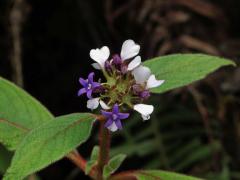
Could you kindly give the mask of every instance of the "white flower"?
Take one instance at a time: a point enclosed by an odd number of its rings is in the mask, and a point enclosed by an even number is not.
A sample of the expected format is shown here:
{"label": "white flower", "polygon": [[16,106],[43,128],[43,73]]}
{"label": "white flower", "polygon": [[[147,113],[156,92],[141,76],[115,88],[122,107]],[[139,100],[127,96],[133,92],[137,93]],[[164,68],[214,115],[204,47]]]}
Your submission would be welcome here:
{"label": "white flower", "polygon": [[161,85],[166,81],[162,80],[157,80],[155,76],[156,75],[152,75],[148,78],[146,88],[148,89],[157,87]]}
{"label": "white flower", "polygon": [[138,67],[141,63],[141,57],[139,56],[135,57],[128,65],[128,69],[126,70],[130,71]]}
{"label": "white flower", "polygon": [[118,130],[118,128],[115,123],[114,121],[110,126],[107,127],[110,131],[114,132]]}
{"label": "white flower", "polygon": [[[110,55],[110,51],[108,47],[107,46],[103,46],[101,49],[97,48],[98,49],[92,49],[90,52],[90,56],[93,60],[97,62],[102,69],[104,69],[104,66],[106,61],[109,57]],[[96,65],[96,64],[92,66],[98,67]]]}
{"label": "white flower", "polygon": [[154,109],[155,108],[151,105],[141,104],[138,104],[134,105],[133,109],[140,113],[143,119],[144,120],[148,120],[150,119],[150,115],[151,115]]}
{"label": "white flower", "polygon": [[121,53],[121,55],[120,53],[121,58],[123,61],[134,57],[138,54],[140,50],[140,46],[137,44],[132,40],[128,40],[124,41],[124,42],[122,46]]}
{"label": "white flower", "polygon": [[92,98],[94,99],[89,99],[87,102],[87,108],[88,108],[92,110],[97,109],[99,105],[100,104],[102,108],[108,110],[106,109],[110,109],[110,107],[106,105],[104,101],[100,100],[100,98]]}
{"label": "white flower", "polygon": [[132,73],[137,84],[140,84],[145,85],[146,83],[146,89],[149,89],[157,87],[161,85],[166,81],[164,80],[157,80],[155,75],[151,74],[151,70],[147,67],[140,65],[139,67],[135,68],[132,72]]}
{"label": "white flower", "polygon": [[98,102],[100,102],[100,106],[104,109],[107,110],[111,108],[103,101],[101,100]]}
{"label": "white flower", "polygon": [[87,101],[87,108],[92,109],[90,110],[96,109],[99,105],[99,98],[94,98]]}
{"label": "white flower", "polygon": [[151,74],[151,70],[147,67],[140,65],[139,67],[135,68],[132,72],[133,75],[137,84],[142,84],[143,86],[146,81],[147,81]]}

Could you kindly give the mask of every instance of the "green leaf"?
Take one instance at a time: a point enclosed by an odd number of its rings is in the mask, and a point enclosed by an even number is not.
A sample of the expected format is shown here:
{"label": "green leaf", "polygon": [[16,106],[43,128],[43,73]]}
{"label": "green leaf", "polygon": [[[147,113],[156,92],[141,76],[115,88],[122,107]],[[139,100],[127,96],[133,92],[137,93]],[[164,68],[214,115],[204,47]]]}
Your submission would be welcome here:
{"label": "green leaf", "polygon": [[104,179],[106,179],[119,168],[123,161],[125,160],[126,156],[125,154],[120,154],[118,155],[117,155],[111,159],[110,160],[106,166],[105,164],[103,171],[103,175]]}
{"label": "green leaf", "polygon": [[99,146],[95,146],[92,151],[90,159],[87,163],[86,166],[85,170],[85,174],[89,174],[89,173],[94,166],[97,165],[99,150]]}
{"label": "green leaf", "polygon": [[30,130],[35,128],[46,122],[47,122],[53,118],[52,114],[38,101],[31,96],[23,90],[12,83],[0,77],[0,136],[0,143],[4,144],[9,150],[15,150],[17,146]]}
{"label": "green leaf", "polygon": [[53,120],[31,131],[24,139],[17,149],[14,156],[10,167],[5,175],[4,180],[14,180],[22,179],[28,175],[40,170],[45,167],[54,162],[60,159],[87,140],[90,134],[92,127],[92,125],[95,119],[92,114],[84,113],[75,113],[77,114],[72,114],[58,117]]}
{"label": "green leaf", "polygon": [[136,174],[137,179],[140,180],[157,180],[155,179],[164,180],[202,180],[200,179],[195,177],[184,175],[183,175],[176,173],[164,171],[156,170],[151,170],[147,171],[138,171]]}
{"label": "green leaf", "polygon": [[157,170],[138,170],[140,171],[131,172],[123,173],[125,172],[116,175],[109,179],[114,180],[118,180],[123,179],[126,177],[134,177],[138,180],[204,180],[202,179],[186,175],[184,175],[172,172]]}
{"label": "green leaf", "polygon": [[207,75],[212,72],[223,66],[230,65],[235,65],[235,63],[229,60],[223,58],[212,56],[201,54],[177,54],[173,55],[169,55],[155,58],[144,62],[144,65],[151,69],[152,73],[156,75],[157,79],[165,80],[165,82],[160,86],[151,90],[152,92],[156,93],[160,93],[176,88],[187,85],[195,81],[202,79]]}

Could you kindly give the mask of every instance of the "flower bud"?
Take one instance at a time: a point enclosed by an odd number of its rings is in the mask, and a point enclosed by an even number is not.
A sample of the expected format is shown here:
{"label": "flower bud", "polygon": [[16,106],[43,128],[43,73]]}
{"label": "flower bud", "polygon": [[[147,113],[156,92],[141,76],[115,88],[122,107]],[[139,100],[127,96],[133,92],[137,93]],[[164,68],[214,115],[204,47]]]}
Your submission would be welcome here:
{"label": "flower bud", "polygon": [[143,89],[141,85],[139,84],[134,84],[132,87],[133,92],[135,95],[139,95],[141,93]]}
{"label": "flower bud", "polygon": [[149,98],[150,97],[150,93],[149,90],[145,90],[140,93],[140,97],[145,100]]}
{"label": "flower bud", "polygon": [[118,56],[117,54],[113,56],[113,60],[112,61],[113,65],[118,66],[122,64],[122,60],[119,55]]}
{"label": "flower bud", "polygon": [[105,64],[105,69],[107,72],[111,72],[112,70],[111,63],[108,61],[106,61]]}

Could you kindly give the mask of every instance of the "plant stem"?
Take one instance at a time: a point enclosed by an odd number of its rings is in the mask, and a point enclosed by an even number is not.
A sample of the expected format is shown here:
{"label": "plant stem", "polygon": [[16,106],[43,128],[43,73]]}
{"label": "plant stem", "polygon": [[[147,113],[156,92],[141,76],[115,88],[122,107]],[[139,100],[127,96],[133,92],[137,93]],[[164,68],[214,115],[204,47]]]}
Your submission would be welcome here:
{"label": "plant stem", "polygon": [[[73,151],[66,156],[66,157],[70,160],[78,167],[84,172],[85,172],[86,162],[86,161],[77,151]],[[95,176],[95,172],[91,171],[89,175],[91,178],[95,179],[96,175]]]}
{"label": "plant stem", "polygon": [[81,169],[84,171],[85,171],[86,163],[86,161],[78,152],[74,151],[70,153],[67,155],[68,160],[69,159]]}
{"label": "plant stem", "polygon": [[100,149],[98,162],[97,171],[97,180],[103,180],[103,170],[105,163],[106,165],[109,159],[110,140],[110,134],[108,129],[104,127],[104,121],[101,121],[100,127],[99,142]]}
{"label": "plant stem", "polygon": [[22,26],[25,20],[29,10],[27,2],[24,0],[14,0],[12,8],[9,14],[10,34],[12,41],[12,47],[10,59],[11,64],[12,68],[12,77],[14,82],[21,87],[23,87],[23,82],[22,63],[22,48],[21,44],[22,44],[21,38]]}

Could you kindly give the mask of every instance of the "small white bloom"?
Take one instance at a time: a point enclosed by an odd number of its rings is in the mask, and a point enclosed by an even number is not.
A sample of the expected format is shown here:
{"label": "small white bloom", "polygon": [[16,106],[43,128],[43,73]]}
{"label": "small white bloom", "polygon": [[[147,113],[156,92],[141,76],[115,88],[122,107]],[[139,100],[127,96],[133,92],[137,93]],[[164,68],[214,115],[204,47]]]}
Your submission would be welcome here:
{"label": "small white bloom", "polygon": [[147,88],[148,89],[157,87],[163,84],[164,82],[164,80],[157,80],[155,76],[156,75],[151,75],[147,81],[146,89]]}
{"label": "small white bloom", "polygon": [[121,52],[120,56],[121,54],[121,58],[123,61],[128,59],[132,58],[138,54],[140,50],[140,46],[137,44],[132,40],[128,40],[124,41],[124,42],[122,46]]}
{"label": "small white bloom", "polygon": [[104,69],[104,66],[106,61],[109,57],[110,55],[110,51],[108,47],[107,46],[103,46],[101,49],[97,48],[98,49],[92,49],[90,52],[90,57],[99,64],[102,69]]}
{"label": "small white bloom", "polygon": [[150,119],[150,115],[151,115],[154,109],[155,108],[151,105],[141,104],[138,104],[134,105],[133,109],[140,113],[143,119],[144,120],[148,120]]}
{"label": "small white bloom", "polygon": [[101,107],[106,110],[110,109],[110,107],[103,101],[99,99],[101,98],[94,98],[87,101],[87,108],[91,109],[92,110],[97,109],[99,105],[99,103]]}
{"label": "small white bloom", "polygon": [[143,66],[140,65],[139,67],[135,68],[132,72],[133,75],[137,84],[143,84],[147,81],[151,74],[151,70],[147,67]]}
{"label": "small white bloom", "polygon": [[97,63],[93,63],[91,64],[95,69],[100,70],[101,68],[101,66]]}
{"label": "small white bloom", "polygon": [[110,126],[107,127],[110,131],[114,132],[118,130],[118,128],[115,123],[114,121]]}
{"label": "small white bloom", "polygon": [[126,70],[130,71],[138,67],[141,63],[141,57],[139,56],[135,57],[128,65],[128,69]]}
{"label": "small white bloom", "polygon": [[110,108],[104,101],[100,100],[100,104],[102,108],[106,110],[110,109]]}
{"label": "small white bloom", "polygon": [[96,109],[97,107],[98,109],[99,103],[99,99],[101,98],[94,98],[87,101],[87,108],[91,109],[92,110]]}

